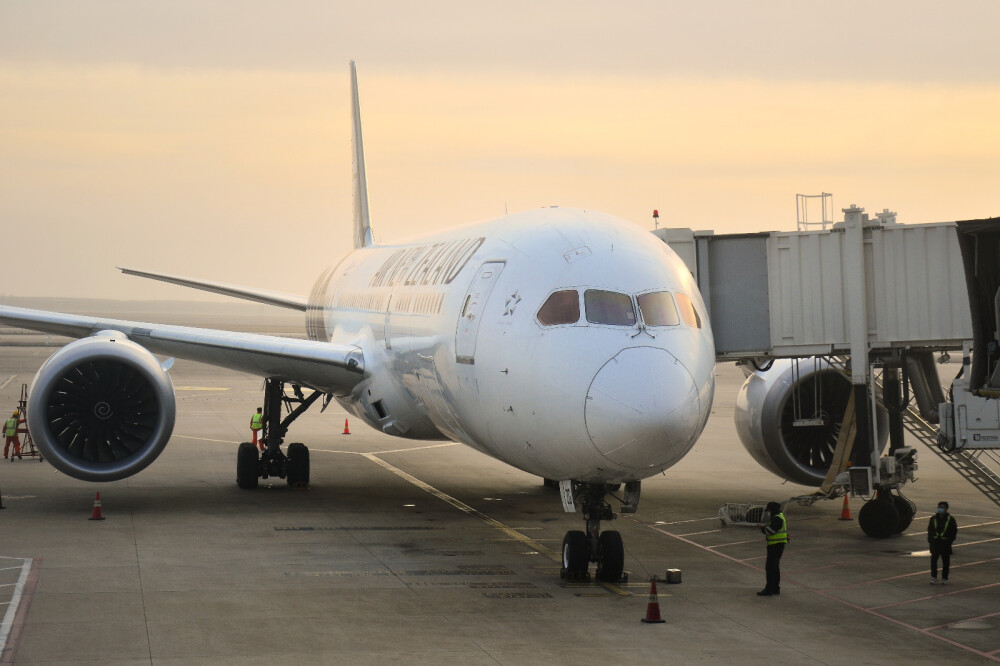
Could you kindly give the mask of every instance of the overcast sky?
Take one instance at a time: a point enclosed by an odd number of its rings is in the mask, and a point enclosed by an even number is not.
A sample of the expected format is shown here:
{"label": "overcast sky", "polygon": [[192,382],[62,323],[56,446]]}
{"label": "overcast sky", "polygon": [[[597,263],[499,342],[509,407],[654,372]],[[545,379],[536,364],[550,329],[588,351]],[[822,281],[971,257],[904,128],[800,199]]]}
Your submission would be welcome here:
{"label": "overcast sky", "polygon": [[618,2],[319,2],[0,2],[0,295],[187,298],[190,291],[117,275],[115,264],[184,274],[304,294],[321,271],[349,250],[351,203],[348,60],[358,60],[372,216],[377,239],[386,243],[418,232],[551,204],[598,209],[650,228],[653,207],[666,225],[729,232],[795,228],[795,193],[833,192],[836,211],[854,202],[873,213],[887,206],[908,223],[1000,216],[1000,39],[1000,2]]}

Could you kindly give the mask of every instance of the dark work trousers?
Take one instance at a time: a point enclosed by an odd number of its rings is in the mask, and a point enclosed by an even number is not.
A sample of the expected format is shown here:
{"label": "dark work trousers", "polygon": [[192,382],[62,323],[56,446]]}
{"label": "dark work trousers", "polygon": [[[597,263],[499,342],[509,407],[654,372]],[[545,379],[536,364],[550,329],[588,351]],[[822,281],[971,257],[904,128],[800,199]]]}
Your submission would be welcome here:
{"label": "dark work trousers", "polygon": [[944,580],[948,579],[949,575],[951,548],[950,544],[945,541],[934,540],[930,542],[931,564],[931,577],[937,578],[937,569],[938,559],[940,555],[942,566],[941,575]]}
{"label": "dark work trousers", "polygon": [[765,589],[772,592],[776,592],[780,591],[780,561],[785,546],[784,542],[767,546],[767,555],[765,567],[766,579],[766,584]]}

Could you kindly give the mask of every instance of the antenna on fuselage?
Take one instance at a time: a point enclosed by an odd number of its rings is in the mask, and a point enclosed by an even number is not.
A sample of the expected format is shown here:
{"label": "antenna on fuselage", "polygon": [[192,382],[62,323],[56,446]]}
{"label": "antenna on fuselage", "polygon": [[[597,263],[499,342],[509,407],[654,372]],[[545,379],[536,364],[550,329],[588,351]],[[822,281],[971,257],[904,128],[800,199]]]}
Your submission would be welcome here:
{"label": "antenna on fuselage", "polygon": [[353,59],[350,63],[351,83],[352,114],[353,174],[353,210],[354,232],[354,248],[356,249],[373,245],[368,198],[359,100],[356,65]]}

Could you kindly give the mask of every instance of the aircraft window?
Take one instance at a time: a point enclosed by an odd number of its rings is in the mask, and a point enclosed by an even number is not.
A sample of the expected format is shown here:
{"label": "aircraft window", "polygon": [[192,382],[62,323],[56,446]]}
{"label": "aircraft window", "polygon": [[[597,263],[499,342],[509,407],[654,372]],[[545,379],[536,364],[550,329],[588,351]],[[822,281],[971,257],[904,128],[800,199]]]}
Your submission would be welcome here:
{"label": "aircraft window", "polygon": [[680,311],[680,315],[685,324],[694,328],[702,328],[701,319],[688,296],[682,293],[677,293],[676,296],[678,307]]}
{"label": "aircraft window", "polygon": [[600,290],[586,290],[585,295],[585,302],[588,322],[598,324],[606,324],[624,326],[634,326],[637,322],[631,299],[628,295],[620,293]]}
{"label": "aircraft window", "polygon": [[674,326],[679,324],[680,319],[672,297],[669,292],[654,292],[641,295],[636,298],[645,324],[649,326]]}
{"label": "aircraft window", "polygon": [[574,290],[554,291],[538,311],[537,316],[539,322],[546,326],[576,323],[580,317],[579,294]]}

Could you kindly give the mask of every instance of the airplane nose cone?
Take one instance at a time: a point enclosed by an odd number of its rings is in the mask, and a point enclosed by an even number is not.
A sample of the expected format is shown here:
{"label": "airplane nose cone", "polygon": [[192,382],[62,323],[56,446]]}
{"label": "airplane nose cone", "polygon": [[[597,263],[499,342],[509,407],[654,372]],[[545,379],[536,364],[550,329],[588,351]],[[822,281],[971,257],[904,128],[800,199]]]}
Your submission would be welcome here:
{"label": "airplane nose cone", "polygon": [[689,372],[678,359],[665,350],[649,347],[624,349],[604,365],[593,379],[586,399],[585,416],[586,427],[595,447],[609,460],[635,470],[670,466],[687,452],[697,431],[700,410],[697,388]]}

